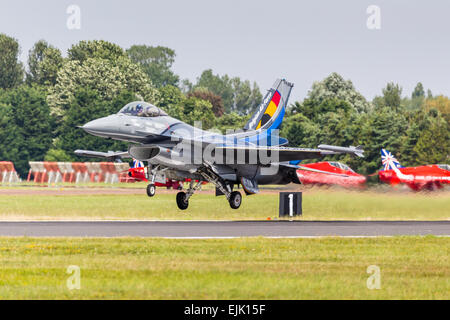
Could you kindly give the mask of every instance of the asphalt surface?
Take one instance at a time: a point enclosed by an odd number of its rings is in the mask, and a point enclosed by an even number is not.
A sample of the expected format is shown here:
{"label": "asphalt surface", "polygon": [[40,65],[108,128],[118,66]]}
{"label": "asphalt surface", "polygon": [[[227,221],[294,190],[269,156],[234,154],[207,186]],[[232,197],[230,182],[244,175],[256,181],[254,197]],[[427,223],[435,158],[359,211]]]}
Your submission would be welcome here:
{"label": "asphalt surface", "polygon": [[440,235],[450,236],[450,221],[92,221],[36,222],[0,222],[0,236],[60,237],[123,237],[127,236],[140,237],[194,238],[251,237],[255,236],[274,237],[306,237],[329,236],[384,236],[407,235]]}

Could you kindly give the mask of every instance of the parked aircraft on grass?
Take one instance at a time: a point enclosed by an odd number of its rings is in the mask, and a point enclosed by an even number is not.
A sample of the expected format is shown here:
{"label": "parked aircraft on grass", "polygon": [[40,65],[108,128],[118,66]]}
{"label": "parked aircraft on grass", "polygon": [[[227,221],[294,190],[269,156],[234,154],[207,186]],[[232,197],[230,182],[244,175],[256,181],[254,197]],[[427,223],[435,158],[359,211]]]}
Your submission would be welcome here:
{"label": "parked aircraft on grass", "polygon": [[150,182],[147,189],[149,194],[154,195],[156,175],[163,175],[169,179],[180,181],[191,179],[188,189],[177,194],[176,201],[179,208],[183,210],[188,209],[189,199],[205,180],[215,185],[218,193],[225,195],[232,209],[240,208],[242,198],[241,192],[234,190],[235,185],[241,185],[247,195],[256,194],[259,190],[258,185],[275,184],[302,183],[297,174],[297,170],[316,172],[339,176],[347,176],[342,174],[328,172],[288,162],[298,160],[318,158],[331,155],[347,153],[362,157],[363,153],[362,147],[342,147],[322,145],[315,149],[286,147],[287,139],[279,137],[278,130],[282,122],[293,84],[284,80],[277,80],[265,96],[261,104],[242,130],[224,135],[216,132],[205,131],[168,116],[164,111],[153,105],[145,102],[133,102],[126,105],[116,114],[94,120],[80,127],[90,134],[105,138],[131,142],[127,152],[101,153],[93,151],[77,150],[76,154],[84,156],[131,157],[148,163],[148,178]]}

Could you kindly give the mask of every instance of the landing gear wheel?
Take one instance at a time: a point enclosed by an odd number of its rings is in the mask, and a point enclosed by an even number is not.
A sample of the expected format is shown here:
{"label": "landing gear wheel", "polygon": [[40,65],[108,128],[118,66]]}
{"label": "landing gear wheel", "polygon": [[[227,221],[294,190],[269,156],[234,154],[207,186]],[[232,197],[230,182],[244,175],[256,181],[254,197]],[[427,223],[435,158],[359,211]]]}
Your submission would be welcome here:
{"label": "landing gear wheel", "polygon": [[156,188],[154,184],[149,184],[147,187],[147,194],[149,197],[153,197],[156,193]]}
{"label": "landing gear wheel", "polygon": [[229,203],[231,208],[233,209],[237,209],[240,207],[242,200],[242,196],[240,192],[238,191],[233,191],[230,196]]}
{"label": "landing gear wheel", "polygon": [[177,205],[180,210],[186,210],[188,207],[189,203],[190,202],[186,201],[186,193],[184,192],[178,192],[176,198]]}

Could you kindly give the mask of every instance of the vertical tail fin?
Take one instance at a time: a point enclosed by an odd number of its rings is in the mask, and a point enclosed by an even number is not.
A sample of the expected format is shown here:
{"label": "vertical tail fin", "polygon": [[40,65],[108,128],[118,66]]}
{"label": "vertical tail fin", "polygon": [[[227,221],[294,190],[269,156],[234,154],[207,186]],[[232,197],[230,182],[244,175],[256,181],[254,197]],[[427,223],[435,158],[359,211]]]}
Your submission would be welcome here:
{"label": "vertical tail fin", "polygon": [[402,167],[399,162],[389,151],[385,149],[381,149],[381,158],[383,166],[383,170],[381,171],[392,170],[393,170],[397,168],[402,168]]}
{"label": "vertical tail fin", "polygon": [[281,125],[284,116],[288,101],[293,85],[285,80],[277,79],[273,86],[267,93],[257,110],[246,124],[243,130],[263,130],[272,129],[270,130],[278,129]]}
{"label": "vertical tail fin", "polygon": [[132,168],[140,168],[145,167],[143,163],[143,162],[133,158],[132,164]]}

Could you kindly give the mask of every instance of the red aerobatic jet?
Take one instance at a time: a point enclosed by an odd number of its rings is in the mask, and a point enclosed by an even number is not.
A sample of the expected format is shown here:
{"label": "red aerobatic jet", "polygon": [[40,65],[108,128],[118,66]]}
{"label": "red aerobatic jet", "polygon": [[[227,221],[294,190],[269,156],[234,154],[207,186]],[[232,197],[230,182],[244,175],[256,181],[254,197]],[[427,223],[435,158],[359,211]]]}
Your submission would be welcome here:
{"label": "red aerobatic jet", "polygon": [[402,167],[398,161],[390,152],[385,149],[381,149],[381,154],[383,170],[379,171],[378,174],[380,181],[395,185],[403,183],[415,191],[426,190],[441,189],[446,184],[450,184],[450,165],[444,164],[427,165],[415,167]]}
{"label": "red aerobatic jet", "polygon": [[309,185],[339,185],[345,187],[356,187],[364,185],[366,181],[366,177],[362,175],[355,173],[351,168],[344,164],[337,162],[317,162],[319,163],[303,164],[302,166],[322,171],[328,172],[334,175],[318,172],[314,172],[299,170],[297,171],[297,175],[302,184]]}

